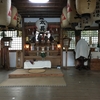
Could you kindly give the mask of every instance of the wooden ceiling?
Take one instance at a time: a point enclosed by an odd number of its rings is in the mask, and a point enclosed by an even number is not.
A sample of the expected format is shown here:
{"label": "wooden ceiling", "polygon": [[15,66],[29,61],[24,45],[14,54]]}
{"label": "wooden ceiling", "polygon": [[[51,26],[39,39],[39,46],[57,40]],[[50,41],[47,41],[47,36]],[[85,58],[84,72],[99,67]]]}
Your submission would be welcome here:
{"label": "wooden ceiling", "polygon": [[67,0],[50,0],[48,1],[50,2],[41,4],[39,3],[40,4],[34,3],[29,2],[31,1],[25,0],[12,0],[12,5],[13,5],[17,8],[19,15],[20,13],[22,17],[25,18],[30,18],[28,17],[33,18],[42,18],[40,17],[45,18],[56,18],[61,16],[63,7],[65,7],[67,2]]}

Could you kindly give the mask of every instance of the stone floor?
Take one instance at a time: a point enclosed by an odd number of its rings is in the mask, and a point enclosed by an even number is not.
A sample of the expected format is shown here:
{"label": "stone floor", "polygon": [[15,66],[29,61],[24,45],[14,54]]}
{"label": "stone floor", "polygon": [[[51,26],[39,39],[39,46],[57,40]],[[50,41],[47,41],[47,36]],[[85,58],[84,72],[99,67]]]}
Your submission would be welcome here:
{"label": "stone floor", "polygon": [[[100,71],[96,72],[98,71],[84,70],[82,70],[80,71],[74,68],[69,68],[66,70],[62,70],[63,74],[64,72],[64,76],[67,86],[65,87],[0,87],[0,100],[100,100]],[[13,70],[8,71],[2,70],[0,70],[0,83],[6,79],[8,78],[8,74],[12,72]]]}

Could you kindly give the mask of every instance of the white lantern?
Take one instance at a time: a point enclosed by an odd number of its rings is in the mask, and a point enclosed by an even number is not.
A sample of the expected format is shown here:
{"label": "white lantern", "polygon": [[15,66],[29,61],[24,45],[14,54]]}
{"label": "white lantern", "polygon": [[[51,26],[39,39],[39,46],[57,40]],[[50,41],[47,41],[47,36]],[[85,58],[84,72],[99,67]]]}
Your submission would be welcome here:
{"label": "white lantern", "polygon": [[91,18],[88,16],[84,16],[86,17],[82,17],[81,20],[82,26],[86,28],[86,27],[90,27],[91,26],[93,22]]}
{"label": "white lantern", "polygon": [[48,31],[47,30],[48,25],[47,21],[46,21],[42,18],[41,18],[37,21],[36,22],[37,31],[42,32]]}
{"label": "white lantern", "polygon": [[83,30],[85,28],[83,27],[81,22],[80,21],[76,27],[75,25],[75,29],[78,30]]}
{"label": "white lantern", "polygon": [[17,15],[18,17],[17,8],[14,6],[12,6],[11,12],[12,10],[11,19],[10,27],[16,27],[17,25]]}
{"label": "white lantern", "polygon": [[64,16],[62,14],[60,19],[61,27],[62,28],[66,28],[70,29],[71,28],[71,24],[69,22],[68,25],[66,26],[65,27],[62,20]]}
{"label": "white lantern", "polygon": [[10,24],[11,20],[11,0],[1,0],[0,3],[0,25],[7,26]]}
{"label": "white lantern", "polygon": [[80,15],[83,14],[89,14],[93,13],[96,7],[96,0],[76,0],[76,9],[79,15],[80,13]]}
{"label": "white lantern", "polygon": [[69,24],[67,17],[67,6],[65,6],[62,11],[62,17],[61,15],[62,19],[62,28],[66,28]]}
{"label": "white lantern", "polygon": [[71,23],[75,23],[73,24],[80,22],[80,19],[76,11],[75,5],[75,1],[73,0],[67,0],[67,18],[70,24]]}

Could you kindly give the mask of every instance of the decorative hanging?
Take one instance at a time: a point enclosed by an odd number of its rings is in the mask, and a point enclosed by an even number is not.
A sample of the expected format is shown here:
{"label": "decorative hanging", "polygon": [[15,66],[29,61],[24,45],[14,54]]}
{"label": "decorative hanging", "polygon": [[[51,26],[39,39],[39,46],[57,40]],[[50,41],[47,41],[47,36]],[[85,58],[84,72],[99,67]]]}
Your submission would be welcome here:
{"label": "decorative hanging", "polygon": [[11,0],[0,0],[0,26],[8,26],[10,24],[11,20]]}
{"label": "decorative hanging", "polygon": [[37,21],[36,22],[36,27],[37,29],[36,30],[40,32],[44,32],[47,31],[48,24],[47,21],[46,21],[42,18],[41,18]]}
{"label": "decorative hanging", "polygon": [[89,15],[94,12],[94,11],[96,7],[96,0],[76,0],[76,9],[78,13],[78,14],[82,15],[83,14],[89,14]]}

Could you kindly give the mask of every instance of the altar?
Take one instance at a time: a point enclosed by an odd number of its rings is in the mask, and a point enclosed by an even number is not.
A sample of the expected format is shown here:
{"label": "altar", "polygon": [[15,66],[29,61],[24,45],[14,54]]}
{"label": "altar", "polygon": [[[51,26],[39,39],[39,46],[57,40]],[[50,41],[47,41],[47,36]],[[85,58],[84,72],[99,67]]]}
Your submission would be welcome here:
{"label": "altar", "polygon": [[47,60],[42,60],[34,61],[33,64],[28,60],[24,62],[24,69],[32,69],[45,68],[51,68],[51,61]]}

